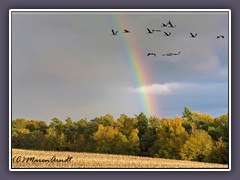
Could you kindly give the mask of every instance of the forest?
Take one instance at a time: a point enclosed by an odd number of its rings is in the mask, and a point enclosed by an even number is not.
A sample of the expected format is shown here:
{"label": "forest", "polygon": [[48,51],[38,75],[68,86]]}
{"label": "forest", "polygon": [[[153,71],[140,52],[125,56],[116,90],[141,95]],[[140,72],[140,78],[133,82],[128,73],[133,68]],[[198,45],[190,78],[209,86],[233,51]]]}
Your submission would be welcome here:
{"label": "forest", "polygon": [[119,118],[115,119],[110,113],[90,120],[86,119],[82,119],[75,121],[68,117],[64,122],[55,117],[51,121],[49,125],[44,121],[40,120],[28,120],[21,118],[12,120],[12,131],[11,138],[12,148],[35,150],[60,151],[85,152],[128,155],[143,156],[182,160],[228,164],[229,160],[229,136],[228,113],[215,118],[208,114],[202,114],[198,112],[193,112],[186,106],[181,116],[177,116],[172,119],[165,117],[161,119],[155,116],[148,117],[142,112],[134,117],[129,117],[122,113]]}

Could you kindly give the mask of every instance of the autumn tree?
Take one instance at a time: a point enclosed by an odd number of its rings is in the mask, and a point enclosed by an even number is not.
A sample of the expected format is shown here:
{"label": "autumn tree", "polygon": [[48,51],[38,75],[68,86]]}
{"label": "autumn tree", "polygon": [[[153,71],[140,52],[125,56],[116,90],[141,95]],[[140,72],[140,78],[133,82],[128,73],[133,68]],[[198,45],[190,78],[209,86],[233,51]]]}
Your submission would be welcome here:
{"label": "autumn tree", "polygon": [[211,136],[208,135],[208,133],[202,130],[196,130],[195,132],[191,134],[189,138],[182,147],[181,146],[180,153],[181,159],[185,160],[202,161],[207,161],[208,158],[211,153],[213,146],[213,140],[212,142]]}
{"label": "autumn tree", "polygon": [[132,130],[128,138],[128,145],[127,152],[128,150],[127,154],[132,155],[139,155],[140,153],[140,144],[138,134],[139,133],[137,128],[136,128]]}
{"label": "autumn tree", "polygon": [[125,136],[120,132],[116,128],[109,126],[104,127],[101,123],[100,125],[99,123],[98,130],[93,136],[93,139],[94,137],[96,147],[95,152],[104,153],[119,153],[119,150],[121,153],[121,149],[116,149],[116,147],[120,147],[124,149],[125,148],[127,144],[127,140]]}
{"label": "autumn tree", "polygon": [[158,157],[176,159],[180,159],[179,153],[181,148],[184,144],[185,142],[188,138],[188,134],[182,126],[183,120],[180,116],[176,116],[173,120],[169,118],[164,118],[161,122],[160,126],[157,130],[157,138],[152,149],[152,152],[154,156]]}
{"label": "autumn tree", "polygon": [[117,119],[117,126],[120,132],[126,136],[127,137],[129,137],[133,129],[137,128],[137,118],[131,118],[124,114],[122,114],[121,113],[120,118]]}
{"label": "autumn tree", "polygon": [[15,129],[22,129],[26,127],[27,121],[25,119],[21,118],[18,118],[12,121],[12,128]]}
{"label": "autumn tree", "polygon": [[13,148],[62,151],[91,152],[121,154],[147,156],[166,158],[223,163],[228,163],[229,151],[229,136],[228,113],[215,118],[207,114],[202,114],[198,112],[192,112],[186,107],[183,113],[183,117],[177,116],[173,119],[169,118],[160,119],[155,116],[146,117],[144,113],[130,117],[122,113],[116,121],[113,116],[109,114],[95,118],[91,120],[81,119],[75,123],[69,116],[64,122],[57,118],[53,118],[48,126],[45,121],[33,120],[28,120],[20,118],[12,120],[12,134],[11,142]]}
{"label": "autumn tree", "polygon": [[111,114],[107,114],[104,116],[96,117],[93,121],[98,124],[102,124],[104,126],[109,126],[113,125],[115,121],[113,116]]}
{"label": "autumn tree", "polygon": [[223,141],[224,140],[220,139],[219,140],[214,142],[214,145],[211,152],[207,158],[206,156],[206,161],[209,162],[218,163],[227,164],[229,161],[229,152],[228,143]]}

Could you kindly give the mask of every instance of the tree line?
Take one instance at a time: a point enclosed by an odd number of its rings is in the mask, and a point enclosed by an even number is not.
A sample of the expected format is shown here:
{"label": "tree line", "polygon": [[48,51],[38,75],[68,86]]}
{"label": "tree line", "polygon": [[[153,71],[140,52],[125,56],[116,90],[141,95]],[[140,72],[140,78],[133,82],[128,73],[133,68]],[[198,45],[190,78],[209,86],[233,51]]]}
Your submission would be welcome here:
{"label": "tree line", "polygon": [[229,160],[229,138],[228,113],[215,118],[208,114],[203,114],[196,112],[191,112],[189,108],[185,107],[182,117],[177,115],[175,118],[164,118],[160,119],[155,116],[148,117],[143,113],[130,117],[122,113],[117,120],[110,114],[92,119],[93,120],[82,119],[75,121],[68,117],[64,122],[57,118],[53,118],[48,126],[45,121],[21,119],[19,118],[12,120],[12,148],[17,148],[37,150],[65,151],[84,152],[130,155],[154,157],[196,161],[228,164]]}

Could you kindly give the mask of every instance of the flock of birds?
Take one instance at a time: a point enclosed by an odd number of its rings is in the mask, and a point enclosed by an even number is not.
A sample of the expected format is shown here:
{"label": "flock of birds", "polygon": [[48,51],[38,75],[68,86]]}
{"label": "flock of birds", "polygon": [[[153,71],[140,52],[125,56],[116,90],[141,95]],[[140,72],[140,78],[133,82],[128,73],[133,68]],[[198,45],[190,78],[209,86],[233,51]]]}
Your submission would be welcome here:
{"label": "flock of birds", "polygon": [[[162,26],[160,27],[175,28],[176,26],[177,25],[173,25],[171,21],[166,22],[168,23],[162,23]],[[160,32],[163,30],[157,29],[151,29],[147,28],[147,33],[145,34],[153,34],[155,32]],[[162,56],[171,56],[180,55],[181,52],[179,51],[178,53],[174,53],[170,52],[171,53],[162,54]],[[189,38],[196,38],[198,34],[196,33],[194,33],[190,32],[190,34]],[[155,56],[155,57],[157,56],[156,53],[150,52],[146,54],[148,55],[146,56]],[[171,32],[169,32],[163,31],[165,37],[166,36],[171,36]],[[112,35],[117,35],[118,33],[118,31],[114,31],[112,28]],[[124,29],[123,33],[132,33],[129,30],[125,29]],[[217,39],[221,38],[225,38],[224,37],[223,35],[219,35],[218,34]]]}

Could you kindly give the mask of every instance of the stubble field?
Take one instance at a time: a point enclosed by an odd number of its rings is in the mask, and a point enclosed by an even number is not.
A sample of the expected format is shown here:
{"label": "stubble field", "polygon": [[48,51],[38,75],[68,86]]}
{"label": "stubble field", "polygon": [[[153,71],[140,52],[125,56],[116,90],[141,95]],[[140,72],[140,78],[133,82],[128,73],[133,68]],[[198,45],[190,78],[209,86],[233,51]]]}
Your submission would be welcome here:
{"label": "stubble field", "polygon": [[167,168],[171,169],[180,168],[196,168],[200,169],[207,168],[221,168],[227,169],[228,165],[209,163],[198,162],[178,160],[174,160],[159,158],[140,157],[136,156],[116,155],[105,154],[89,153],[70,152],[48,151],[22,150],[20,149],[12,149],[12,169],[19,168],[48,168],[77,168],[81,169],[90,168],[90,169],[107,168],[116,169],[121,168],[125,169],[132,168],[137,169],[135,168],[153,169],[157,168],[162,169]]}

